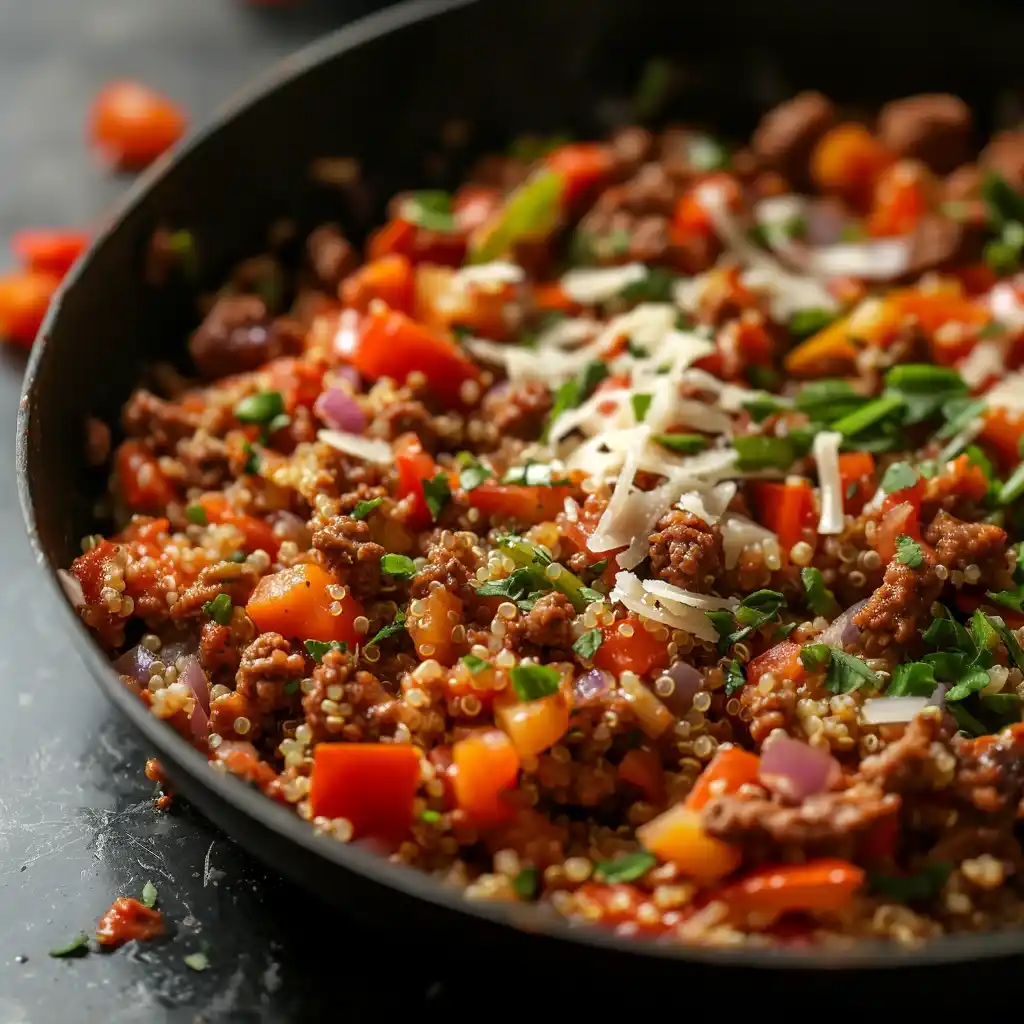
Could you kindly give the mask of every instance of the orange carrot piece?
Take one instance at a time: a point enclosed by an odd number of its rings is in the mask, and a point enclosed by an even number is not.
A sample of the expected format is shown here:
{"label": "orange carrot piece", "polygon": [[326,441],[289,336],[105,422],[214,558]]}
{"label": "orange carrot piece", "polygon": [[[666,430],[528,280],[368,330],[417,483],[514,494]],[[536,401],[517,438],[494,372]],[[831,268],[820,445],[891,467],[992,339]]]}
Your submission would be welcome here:
{"label": "orange carrot piece", "polygon": [[454,775],[452,781],[456,804],[473,826],[485,827],[501,822],[512,816],[514,809],[503,797],[504,792],[514,787],[520,766],[520,759],[510,738],[502,731],[495,729],[474,734],[455,743],[452,749]]}
{"label": "orange carrot piece", "polygon": [[716,896],[741,913],[778,914],[793,912],[833,911],[841,909],[849,903],[853,895],[864,883],[865,871],[848,861],[836,859],[820,859],[801,864],[770,866],[751,872]]}
{"label": "orange carrot piece", "polygon": [[673,807],[637,829],[636,834],[642,845],[661,860],[673,863],[681,873],[704,883],[711,883],[733,872],[741,863],[741,853],[738,849],[707,834],[703,828],[698,813],[680,804]]}
{"label": "orange carrot piece", "polygon": [[[362,604],[348,591],[339,603],[328,590],[339,582],[317,564],[307,562],[264,577],[258,583],[246,607],[247,613],[260,630],[277,632],[286,637],[324,641],[334,640],[348,643],[352,648],[363,636],[355,630],[354,620],[363,615]],[[335,604],[340,604],[340,614],[334,615],[331,610]]]}
{"label": "orange carrot piece", "polygon": [[700,811],[713,797],[734,793],[743,785],[757,782],[760,763],[759,757],[735,745],[719,747],[714,757],[702,771],[686,798],[685,805],[689,810]]}

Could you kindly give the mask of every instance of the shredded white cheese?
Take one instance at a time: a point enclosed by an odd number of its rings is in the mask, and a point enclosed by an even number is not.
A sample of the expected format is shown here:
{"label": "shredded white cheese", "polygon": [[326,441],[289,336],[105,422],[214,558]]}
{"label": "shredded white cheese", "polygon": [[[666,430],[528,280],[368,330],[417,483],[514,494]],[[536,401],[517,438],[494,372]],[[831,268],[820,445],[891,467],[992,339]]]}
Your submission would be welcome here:
{"label": "shredded white cheese", "polygon": [[679,588],[659,579],[641,581],[644,590],[659,600],[667,604],[679,604],[703,610],[732,610],[739,606],[739,600],[735,598],[720,598]]}
{"label": "shredded white cheese", "polygon": [[817,529],[820,535],[837,535],[842,532],[844,524],[844,499],[839,461],[839,446],[842,441],[842,434],[825,430],[815,436],[812,449],[818,472],[821,511]]}
{"label": "shredded white cheese", "polygon": [[626,265],[600,268],[583,268],[571,270],[560,279],[561,289],[573,301],[585,306],[597,304],[618,296],[630,285],[642,280],[649,274],[647,269],[642,263],[631,263]]}
{"label": "shredded white cheese", "polygon": [[643,617],[692,634],[703,640],[714,641],[718,639],[717,632],[703,611],[677,603],[670,607],[645,590],[639,579],[632,572],[624,571],[616,574],[615,586],[610,594],[611,600],[621,602],[626,608]]}
{"label": "shredded white cheese", "polygon": [[851,276],[867,280],[890,280],[906,273],[910,263],[910,242],[908,238],[891,238],[858,243],[844,243],[828,246],[811,248],[808,253],[808,269],[814,274],[826,278],[830,277]]}
{"label": "shredded white cheese", "polygon": [[957,368],[965,383],[972,389],[979,387],[993,377],[1001,377],[1005,370],[1005,355],[1004,346],[999,340],[983,340],[976,343],[968,355],[958,364]]}
{"label": "shredded white cheese", "polygon": [[451,282],[455,287],[462,288],[469,284],[490,285],[515,284],[522,282],[525,278],[525,273],[522,267],[512,263],[503,261],[497,261],[488,263],[467,266],[456,271],[452,277]]}
{"label": "shredded white cheese", "polygon": [[721,524],[723,547],[726,569],[735,567],[743,550],[748,546],[760,545],[766,554],[778,554],[778,540],[775,534],[766,528],[741,515],[731,513],[722,518]]}
{"label": "shredded white cheese", "polygon": [[996,283],[989,294],[988,303],[994,318],[1013,331],[1024,330],[1024,304],[1012,284],[1006,281]]}
{"label": "shredded white cheese", "polygon": [[1024,412],[1024,370],[1013,373],[1009,373],[996,385],[983,395],[989,406],[1005,409],[1012,412]]}
{"label": "shredded white cheese", "polygon": [[382,440],[330,429],[322,429],[317,433],[318,440],[344,453],[366,461],[385,465],[393,462],[394,457],[390,444]]}

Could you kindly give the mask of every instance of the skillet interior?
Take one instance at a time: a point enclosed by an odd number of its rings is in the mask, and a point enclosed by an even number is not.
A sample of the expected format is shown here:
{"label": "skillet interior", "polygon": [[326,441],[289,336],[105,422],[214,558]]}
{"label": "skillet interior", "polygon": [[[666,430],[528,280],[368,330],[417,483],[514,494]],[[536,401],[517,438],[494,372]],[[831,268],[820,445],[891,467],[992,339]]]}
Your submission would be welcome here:
{"label": "skillet interior", "polygon": [[[781,10],[729,1],[692,8],[649,0],[515,0],[422,0],[387,11],[312,47],[286,63],[264,87],[234,103],[209,130],[142,178],[67,283],[48,318],[30,363],[18,429],[19,488],[31,539],[44,572],[67,565],[78,551],[79,538],[95,529],[93,505],[105,486],[105,474],[87,468],[81,443],[87,415],[114,421],[142,366],[157,357],[179,357],[194,315],[187,295],[145,285],[142,253],[158,223],[190,228],[197,237],[204,285],[215,283],[236,259],[259,250],[267,225],[283,214],[298,219],[300,230],[334,218],[357,237],[378,219],[388,197],[401,188],[454,184],[471,154],[501,145],[522,131],[602,133],[616,116],[628,117],[628,100],[646,58],[671,55],[688,70],[669,115],[711,123],[737,136],[750,129],[759,112],[796,89],[812,85],[853,106],[870,107],[890,96],[937,88],[960,93],[975,107],[980,133],[1013,112],[1013,99],[1002,93],[1016,64],[1016,45],[1024,13],[939,0],[924,15],[914,3],[868,0],[839,18],[810,0],[790,2]],[[866,946],[847,954],[704,950],[623,942],[543,917],[531,907],[471,904],[420,875],[390,866],[362,850],[315,838],[304,823],[234,779],[210,772],[201,756],[155,719],[122,687],[69,606],[63,602],[89,667],[110,699],[144,732],[182,793],[258,856],[337,904],[378,917],[399,913],[430,925],[470,926],[475,942],[514,942],[523,932],[492,927],[505,922],[622,956],[627,949],[635,966],[663,957],[725,967],[894,967],[1009,955],[1024,951],[1024,933],[960,937],[910,952]],[[324,155],[357,157],[369,187],[360,204],[343,206],[335,189],[314,186],[307,171],[311,160]],[[468,150],[443,154],[438,140],[441,125],[454,117],[472,126]]]}

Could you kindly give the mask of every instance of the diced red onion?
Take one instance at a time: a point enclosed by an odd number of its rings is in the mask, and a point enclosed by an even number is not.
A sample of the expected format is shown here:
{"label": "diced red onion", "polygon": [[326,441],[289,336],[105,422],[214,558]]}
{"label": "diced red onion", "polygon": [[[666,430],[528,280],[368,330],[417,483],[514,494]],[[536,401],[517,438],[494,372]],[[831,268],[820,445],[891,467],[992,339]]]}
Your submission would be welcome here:
{"label": "diced red onion", "polygon": [[682,661],[677,661],[664,673],[673,680],[675,686],[672,694],[668,696],[660,695],[665,704],[676,714],[684,714],[691,708],[694,695],[704,687],[704,678],[701,672],[692,665]]}
{"label": "diced red onion", "polygon": [[179,672],[178,680],[188,686],[197,699],[190,718],[190,724],[194,737],[206,737],[209,732],[209,682],[195,654],[184,655],[184,663]]}
{"label": "diced red onion", "polygon": [[130,676],[143,686],[147,684],[152,674],[149,667],[160,658],[143,645],[139,644],[124,653],[114,661],[114,666],[120,675]]}
{"label": "diced red onion", "polygon": [[577,708],[599,706],[614,688],[614,678],[608,673],[598,669],[593,669],[574,680],[574,695],[573,706]]}
{"label": "diced red onion", "polygon": [[932,698],[905,696],[900,697],[891,697],[871,698],[865,701],[861,710],[862,719],[869,725],[902,724],[909,723],[919,713],[931,704]]}
{"label": "diced red onion", "polygon": [[363,384],[359,373],[354,366],[347,364],[343,364],[335,368],[334,372],[335,376],[349,383],[354,389],[359,390]]}
{"label": "diced red onion", "polygon": [[367,418],[354,396],[339,388],[329,388],[318,397],[314,406],[314,412],[320,419],[334,429],[353,434],[361,434],[366,430]]}
{"label": "diced red onion", "polygon": [[66,596],[76,610],[84,606],[86,603],[81,583],[75,575],[65,569],[61,568],[57,570],[58,579]]}
{"label": "diced red onion", "polygon": [[809,796],[826,790],[840,772],[839,764],[827,751],[814,747],[785,735],[779,735],[767,742],[761,753],[759,773],[760,780],[767,788],[794,802],[801,802]]}
{"label": "diced red onion", "polygon": [[854,617],[867,605],[866,599],[854,604],[839,615],[825,630],[821,635],[818,642],[840,649],[857,641],[862,633],[853,621]]}

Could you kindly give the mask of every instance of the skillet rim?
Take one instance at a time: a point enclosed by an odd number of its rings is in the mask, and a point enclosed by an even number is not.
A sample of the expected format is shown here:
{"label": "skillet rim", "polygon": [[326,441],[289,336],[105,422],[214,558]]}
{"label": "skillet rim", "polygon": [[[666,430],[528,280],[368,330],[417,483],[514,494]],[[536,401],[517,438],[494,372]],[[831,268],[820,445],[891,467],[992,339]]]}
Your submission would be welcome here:
{"label": "skillet rim", "polygon": [[617,936],[596,927],[575,925],[558,916],[518,904],[468,899],[419,870],[394,865],[371,851],[318,836],[306,822],[235,777],[212,770],[202,754],[152,714],[123,685],[65,595],[39,535],[31,482],[34,459],[27,440],[40,368],[48,356],[48,339],[60,319],[65,296],[75,288],[89,263],[134,211],[144,206],[151,191],[224,126],[292,80],[371,41],[485,0],[408,0],[355,21],[297,50],[255,81],[234,92],[202,126],[145,171],[109,210],[87,251],[62,282],[35,340],[22,385],[16,428],[16,473],[19,502],[34,561],[47,578],[50,594],[61,607],[65,622],[72,623],[72,643],[100,689],[151,745],[197,787],[211,791],[216,800],[253,819],[258,826],[357,877],[362,876],[382,886],[450,912],[581,947],[611,950],[649,961],[686,962],[724,968],[810,970],[843,973],[866,969],[890,970],[1002,958],[1024,953],[1024,930],[945,936],[910,950],[890,943],[863,941],[851,949],[833,952],[704,947]]}

